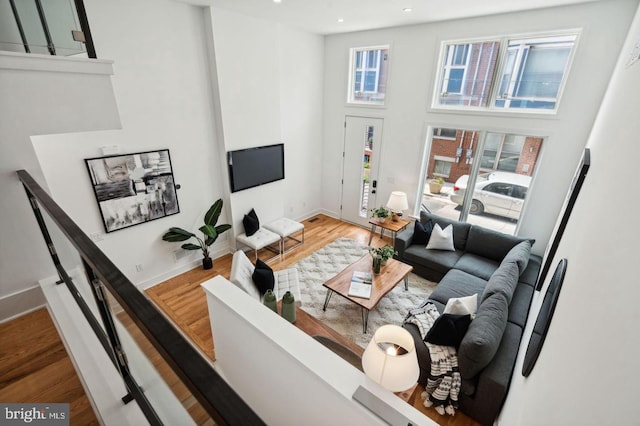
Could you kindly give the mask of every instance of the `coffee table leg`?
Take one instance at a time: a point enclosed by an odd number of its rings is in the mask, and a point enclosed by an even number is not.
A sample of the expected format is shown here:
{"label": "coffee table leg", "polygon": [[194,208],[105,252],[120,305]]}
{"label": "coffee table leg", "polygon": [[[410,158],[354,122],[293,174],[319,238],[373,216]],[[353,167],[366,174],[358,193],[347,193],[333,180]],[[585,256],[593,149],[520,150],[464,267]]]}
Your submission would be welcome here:
{"label": "coffee table leg", "polygon": [[408,289],[408,276],[404,278],[404,281],[405,291],[409,290]]}
{"label": "coffee table leg", "polygon": [[369,310],[362,308],[362,312],[363,328],[363,334],[365,334],[367,333],[368,319]]}
{"label": "coffee table leg", "polygon": [[324,310],[325,312],[328,305],[328,304],[333,293],[333,291],[329,289],[327,289],[327,294],[326,292],[325,300],[323,308],[323,312]]}

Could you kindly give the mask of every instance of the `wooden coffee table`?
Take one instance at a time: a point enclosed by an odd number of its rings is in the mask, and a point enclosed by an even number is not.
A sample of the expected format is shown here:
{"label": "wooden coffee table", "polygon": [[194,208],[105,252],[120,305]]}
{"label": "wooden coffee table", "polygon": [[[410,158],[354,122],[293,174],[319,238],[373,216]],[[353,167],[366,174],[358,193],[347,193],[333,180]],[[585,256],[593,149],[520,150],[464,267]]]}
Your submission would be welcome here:
{"label": "wooden coffee table", "polygon": [[[380,274],[373,274],[372,265],[372,259],[370,255],[366,253],[363,257],[323,284],[327,288],[327,292],[323,308],[326,311],[328,304],[333,293],[337,293],[362,308],[363,333],[367,333],[368,315],[371,310],[375,308],[382,298],[392,290],[400,281],[404,280],[405,288],[405,292],[408,288],[408,276],[414,267],[393,259],[389,259],[386,266],[382,267]],[[371,272],[373,277],[371,296],[369,299],[349,296],[348,293],[354,271]]]}

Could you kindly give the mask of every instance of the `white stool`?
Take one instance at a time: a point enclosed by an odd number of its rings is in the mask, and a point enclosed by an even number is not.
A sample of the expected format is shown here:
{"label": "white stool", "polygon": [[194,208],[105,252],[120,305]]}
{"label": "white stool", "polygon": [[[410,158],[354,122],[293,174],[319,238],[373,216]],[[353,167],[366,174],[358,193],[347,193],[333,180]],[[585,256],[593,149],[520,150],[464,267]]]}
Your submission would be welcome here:
{"label": "white stool", "polygon": [[[281,218],[264,225],[265,228],[280,236],[280,252],[283,259],[285,253],[304,243],[304,226],[303,224],[287,218]],[[285,238],[289,238],[297,242],[287,250],[285,252]],[[291,236],[301,231],[303,233],[300,240]]]}
{"label": "white stool", "polygon": [[270,246],[276,243],[280,243],[281,238],[279,235],[261,227],[257,232],[250,236],[247,236],[246,233],[239,234],[236,239],[239,243],[254,250],[256,261],[258,257],[258,250],[265,248],[276,254],[265,261],[271,260],[280,255],[280,244],[278,246],[278,250],[276,250]]}

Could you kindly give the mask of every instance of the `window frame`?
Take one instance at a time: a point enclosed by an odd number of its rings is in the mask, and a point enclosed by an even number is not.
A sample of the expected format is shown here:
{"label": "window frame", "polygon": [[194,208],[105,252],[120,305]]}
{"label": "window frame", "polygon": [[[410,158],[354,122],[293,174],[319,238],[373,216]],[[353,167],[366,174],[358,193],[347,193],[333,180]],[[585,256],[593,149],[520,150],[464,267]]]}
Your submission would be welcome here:
{"label": "window frame", "polygon": [[[529,116],[542,115],[556,115],[560,107],[565,87],[570,76],[574,60],[579,44],[582,29],[573,28],[564,30],[519,34],[511,34],[492,37],[441,40],[435,79],[433,85],[433,94],[430,109],[437,112],[450,111],[469,113],[489,113],[499,115],[507,115],[524,114]],[[508,60],[509,44],[513,41],[526,41],[532,44],[537,41],[558,38],[560,43],[568,44],[570,37],[574,38],[572,47],[570,51],[557,94],[554,108],[520,108],[498,107],[495,103],[502,98],[499,93],[504,70]],[[489,97],[486,107],[449,104],[440,104],[440,97],[445,79],[447,54],[447,46],[464,44],[469,45],[488,42],[499,42],[498,56],[494,71],[491,77],[491,88],[489,92]]]}
{"label": "window frame", "polygon": [[[388,44],[384,45],[353,47],[349,49],[349,69],[347,93],[347,98],[346,105],[351,106],[384,107],[387,99],[389,76],[391,46]],[[356,74],[357,70],[361,70],[362,74],[361,79],[361,87],[364,89],[359,93],[380,93],[377,91],[368,91],[364,90],[366,82],[366,73],[369,68],[367,67],[365,55],[362,58],[363,67],[357,69],[356,58],[358,53],[361,52],[367,52],[380,51],[377,60],[377,64],[375,80],[375,87],[379,88],[381,70],[384,59],[384,50],[386,50],[387,69],[384,82],[385,86],[384,98],[382,101],[358,100],[355,97],[356,91],[353,90],[356,82]]]}

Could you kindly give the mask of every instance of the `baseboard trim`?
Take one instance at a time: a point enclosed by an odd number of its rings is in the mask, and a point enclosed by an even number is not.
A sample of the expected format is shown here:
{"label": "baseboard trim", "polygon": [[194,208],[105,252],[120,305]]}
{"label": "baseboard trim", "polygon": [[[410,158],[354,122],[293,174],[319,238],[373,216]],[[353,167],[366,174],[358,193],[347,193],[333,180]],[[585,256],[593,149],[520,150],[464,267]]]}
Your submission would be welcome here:
{"label": "baseboard trim", "polygon": [[45,306],[46,302],[43,292],[39,285],[34,286],[0,298],[0,324],[20,317],[41,308]]}

